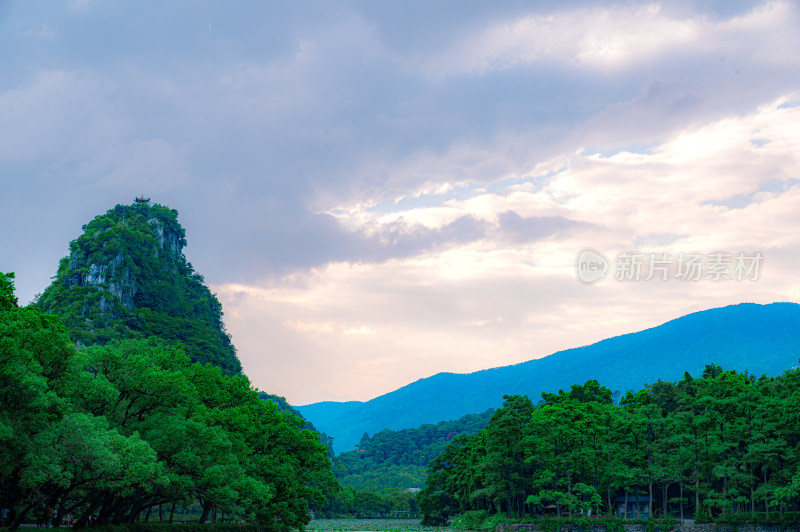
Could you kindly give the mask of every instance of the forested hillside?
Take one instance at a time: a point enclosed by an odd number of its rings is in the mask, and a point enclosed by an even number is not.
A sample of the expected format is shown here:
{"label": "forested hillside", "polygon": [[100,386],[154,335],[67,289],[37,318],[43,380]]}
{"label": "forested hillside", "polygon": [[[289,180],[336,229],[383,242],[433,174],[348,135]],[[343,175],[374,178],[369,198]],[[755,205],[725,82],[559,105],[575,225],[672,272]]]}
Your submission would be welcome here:
{"label": "forested hillside", "polygon": [[93,515],[97,524],[114,524],[148,518],[151,508],[164,505],[170,508],[170,521],[174,509],[197,501],[202,506],[201,522],[220,513],[259,524],[267,530],[302,527],[311,517],[309,505],[318,507],[338,489],[326,451],[314,432],[302,430],[304,421],[287,411],[282,413],[272,401],[260,399],[244,375],[225,376],[217,366],[192,363],[181,347],[158,339],[107,340],[105,344],[76,348],[58,317],[42,313],[35,305],[19,309],[13,290],[13,276],[0,273],[0,505],[10,510],[11,529],[47,509],[60,515],[74,514],[77,526],[86,526]]}
{"label": "forested hillside", "polygon": [[72,340],[87,345],[103,345],[113,340],[154,336],[166,341],[180,342],[192,361],[213,363],[230,375],[242,371],[235,350],[222,322],[222,306],[184,256],[182,250],[186,245],[185,232],[178,221],[178,211],[150,202],[137,202],[132,205],[118,205],[83,226],[83,234],[70,243],[70,255],[61,260],[54,280],[35,302],[43,311],[59,316],[66,326]]}
{"label": "forested hillside", "polygon": [[485,427],[491,416],[492,410],[480,414],[468,415],[454,421],[444,421],[434,425],[430,424],[416,428],[397,431],[385,429],[372,436],[365,433],[356,450],[341,454],[334,459],[334,473],[343,485],[362,490],[378,492],[393,488],[420,488],[424,485],[427,465],[436,457],[440,455],[451,440],[456,437],[475,434]]}
{"label": "forested hillside", "polygon": [[786,510],[797,510],[800,496],[800,370],[796,367],[777,377],[759,377],[708,365],[699,379],[686,374],[677,382],[657,381],[640,390],[626,393],[616,405],[609,389],[592,380],[563,392],[542,394],[543,403],[536,405],[526,396],[506,396],[503,407],[495,412],[486,428],[475,435],[456,438],[430,465],[426,487],[418,499],[428,522],[439,523],[459,513],[475,523],[492,516],[521,517],[538,515],[567,516],[590,513],[630,517],[666,515],[679,517],[692,516],[699,521],[728,516],[779,524],[789,518],[796,529],[798,517],[785,515]]}
{"label": "forested hillside", "polygon": [[303,428],[312,431],[317,432],[321,443],[326,446],[329,458],[332,460],[334,458],[333,443],[333,439],[322,432],[319,432],[310,421],[306,420],[299,411],[288,403],[284,397],[264,392],[259,392],[259,399],[266,400],[273,402],[281,412],[287,412],[303,420]]}

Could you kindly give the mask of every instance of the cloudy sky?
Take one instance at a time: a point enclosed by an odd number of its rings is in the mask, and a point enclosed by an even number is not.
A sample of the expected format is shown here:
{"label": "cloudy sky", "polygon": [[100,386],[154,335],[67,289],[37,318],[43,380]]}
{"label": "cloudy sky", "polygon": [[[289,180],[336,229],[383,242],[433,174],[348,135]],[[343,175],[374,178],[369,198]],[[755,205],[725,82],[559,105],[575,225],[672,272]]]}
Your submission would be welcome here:
{"label": "cloudy sky", "polygon": [[[187,256],[221,300],[242,364],[255,385],[300,405],[323,400],[365,400],[441,371],[465,372],[516,363],[654,325],[694,311],[742,302],[799,301],[800,281],[800,5],[790,1],[677,0],[663,3],[575,1],[501,2],[434,1],[238,2],[98,0],[44,1],[0,0],[0,227],[0,270],[16,272],[19,299],[26,303],[46,287],[69,243],[94,216],[141,193],[178,210],[188,238]],[[580,252],[589,247],[609,266],[605,278],[585,284],[576,268]],[[695,256],[702,269],[687,276],[682,259]]]}

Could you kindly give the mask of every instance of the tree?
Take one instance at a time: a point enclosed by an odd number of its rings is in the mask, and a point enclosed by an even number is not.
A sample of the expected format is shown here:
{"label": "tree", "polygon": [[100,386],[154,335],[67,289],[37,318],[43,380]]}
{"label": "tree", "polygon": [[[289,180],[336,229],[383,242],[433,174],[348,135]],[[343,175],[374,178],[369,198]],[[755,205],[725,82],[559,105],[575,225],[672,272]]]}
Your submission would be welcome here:
{"label": "tree", "polygon": [[219,509],[269,528],[301,527],[310,520],[309,504],[319,504],[336,485],[327,452],[316,433],[302,429],[305,422],[288,412],[281,412],[273,402],[261,400],[245,376],[225,377],[217,366],[192,364],[180,347],[153,339],[115,342],[76,350],[59,320],[34,307],[0,309],[0,504],[12,510],[11,528],[17,528],[27,515],[43,507],[58,508],[59,514],[74,513],[80,527],[94,514],[99,525],[131,522],[153,507],[198,500],[204,508],[203,520]]}
{"label": "tree", "polygon": [[4,273],[0,272],[0,311],[9,310],[17,306],[18,301],[14,293],[14,281],[15,275],[13,272],[9,273]]}
{"label": "tree", "polygon": [[529,475],[524,459],[524,442],[527,428],[534,408],[530,399],[526,396],[504,396],[503,407],[495,411],[485,430],[486,458],[483,467],[485,483],[495,493],[495,504],[498,508],[504,505],[507,517],[521,517],[525,515],[525,498]]}

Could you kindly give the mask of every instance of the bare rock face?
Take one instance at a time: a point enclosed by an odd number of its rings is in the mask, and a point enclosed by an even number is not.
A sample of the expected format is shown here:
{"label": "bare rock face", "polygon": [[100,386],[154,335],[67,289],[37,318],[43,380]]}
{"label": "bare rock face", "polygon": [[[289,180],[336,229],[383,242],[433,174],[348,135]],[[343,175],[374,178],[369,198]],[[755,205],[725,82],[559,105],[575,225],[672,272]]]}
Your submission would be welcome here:
{"label": "bare rock face", "polygon": [[183,256],[182,252],[183,246],[181,235],[176,231],[170,230],[166,230],[161,222],[156,219],[151,219],[147,222],[152,225],[154,229],[154,235],[158,242],[158,247],[154,249],[157,257],[160,250],[165,250],[172,253],[177,256]]}

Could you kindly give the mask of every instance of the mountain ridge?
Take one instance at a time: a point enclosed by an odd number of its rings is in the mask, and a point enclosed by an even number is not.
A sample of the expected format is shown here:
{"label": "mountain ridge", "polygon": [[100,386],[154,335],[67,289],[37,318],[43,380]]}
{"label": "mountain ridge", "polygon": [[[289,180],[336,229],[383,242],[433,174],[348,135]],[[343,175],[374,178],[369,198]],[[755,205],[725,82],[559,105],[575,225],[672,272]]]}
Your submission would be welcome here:
{"label": "mountain ridge", "polygon": [[[368,401],[340,403],[330,401],[295,407],[321,430],[334,437],[337,453],[351,449],[365,432],[372,434],[385,428],[397,430],[450,419],[500,406],[503,394],[528,394],[535,402],[542,391],[554,392],[596,377],[602,385],[621,392],[638,388],[657,379],[678,380],[685,371],[699,374],[707,363],[721,364],[725,369],[750,370],[754,373],[777,374],[797,364],[800,348],[800,305],[788,301],[767,304],[743,303],[691,313],[644,330],[611,337],[589,345],[560,351],[544,357],[512,365],[486,369],[464,374],[444,372],[419,380]],[[443,396],[448,399],[439,405],[436,398]],[[642,364],[642,357],[646,357],[649,364]]]}

